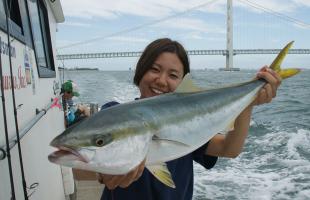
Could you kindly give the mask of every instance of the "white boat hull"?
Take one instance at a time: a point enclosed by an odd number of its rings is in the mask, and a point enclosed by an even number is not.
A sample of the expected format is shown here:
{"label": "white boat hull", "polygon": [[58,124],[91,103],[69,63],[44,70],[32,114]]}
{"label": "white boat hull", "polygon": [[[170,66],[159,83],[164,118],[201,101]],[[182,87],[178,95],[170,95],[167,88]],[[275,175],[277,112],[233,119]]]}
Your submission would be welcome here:
{"label": "white boat hull", "polygon": [[[51,68],[52,75],[48,77],[44,77],[37,64],[38,55],[33,47],[38,41],[34,40],[33,46],[22,39],[26,37],[26,31],[23,32],[24,36],[19,38],[17,32],[14,28],[20,26],[15,24],[11,22],[10,40],[11,44],[11,60],[9,54],[8,33],[6,27],[6,20],[4,14],[0,13],[1,62],[3,85],[4,90],[3,94],[5,101],[5,107],[0,102],[0,148],[7,151],[6,146],[5,133],[7,132],[10,142],[16,137],[16,124],[13,106],[15,96],[15,104],[17,108],[17,115],[18,129],[20,133],[37,117],[36,110],[42,110],[54,99],[59,95],[60,89],[60,82],[59,75],[55,58],[56,54],[55,49],[51,49],[50,55],[54,63],[54,69]],[[69,181],[63,181],[63,175],[60,167],[49,162],[47,156],[54,150],[49,145],[50,141],[56,136],[64,131],[64,114],[62,108],[57,106],[48,110],[20,140],[22,160],[25,180],[27,187],[27,196],[32,200],[64,200],[68,195],[73,192],[73,176],[69,172]],[[15,195],[15,199],[20,200],[25,199],[22,178],[20,157],[18,151],[18,145],[11,145],[10,152]],[[48,14],[49,26],[50,31],[48,35],[51,42],[51,46],[55,47],[55,41],[56,23],[63,21],[63,16],[59,0],[52,2],[46,1],[44,5]],[[13,197],[9,171],[8,158],[0,159],[0,200],[9,200]],[[12,92],[11,77],[14,80],[14,96]],[[23,1],[19,1],[19,10],[26,5],[20,4]],[[21,23],[25,22],[22,15]],[[10,67],[12,70],[13,76],[11,76]],[[7,124],[7,131],[4,129]]]}

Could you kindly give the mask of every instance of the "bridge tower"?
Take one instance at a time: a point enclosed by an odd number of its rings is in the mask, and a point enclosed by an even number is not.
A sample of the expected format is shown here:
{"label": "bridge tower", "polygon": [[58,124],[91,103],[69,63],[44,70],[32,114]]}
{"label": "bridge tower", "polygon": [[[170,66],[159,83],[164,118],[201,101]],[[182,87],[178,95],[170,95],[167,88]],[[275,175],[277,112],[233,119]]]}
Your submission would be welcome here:
{"label": "bridge tower", "polygon": [[232,0],[227,0],[227,34],[226,43],[227,41],[226,48],[226,68],[220,68],[221,71],[238,71],[241,69],[237,68],[234,68],[233,65],[233,54],[234,56],[233,49],[233,9]]}

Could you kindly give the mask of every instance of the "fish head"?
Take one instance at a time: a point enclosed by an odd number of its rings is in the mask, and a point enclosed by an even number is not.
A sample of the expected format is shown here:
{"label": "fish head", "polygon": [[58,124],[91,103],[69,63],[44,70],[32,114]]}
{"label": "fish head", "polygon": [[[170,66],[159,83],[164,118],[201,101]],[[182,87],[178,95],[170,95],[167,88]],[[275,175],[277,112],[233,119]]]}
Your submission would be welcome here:
{"label": "fish head", "polygon": [[90,148],[99,148],[107,145],[113,141],[113,130],[108,130],[104,128],[100,129],[94,129],[90,127],[88,130],[82,129],[84,128],[78,129],[80,127],[77,127],[77,129],[70,128],[66,130],[61,134],[56,137],[51,141],[50,145],[57,148],[71,149]]}
{"label": "fish head", "polygon": [[[106,131],[106,129],[94,129],[90,128],[86,131],[83,127],[77,126],[67,128],[64,132],[53,139],[50,144],[53,147],[57,148],[58,150],[50,154],[47,158],[52,162],[61,165],[70,167],[86,169],[91,168],[90,163],[94,160],[99,160],[95,157],[102,156],[99,152],[101,148],[109,144],[113,141],[113,137],[111,133]],[[98,162],[97,165],[101,165]]]}
{"label": "fish head", "polygon": [[108,174],[123,174],[128,172],[138,165],[145,157],[148,150],[148,146],[152,137],[152,132],[142,133],[140,128],[141,124],[135,121],[126,121],[122,123],[113,123],[107,120],[104,124],[101,122],[100,126],[88,122],[84,122],[66,130],[51,141],[50,145],[58,149],[58,150],[50,154],[48,158],[51,162],[61,165],[85,170],[98,172]]}

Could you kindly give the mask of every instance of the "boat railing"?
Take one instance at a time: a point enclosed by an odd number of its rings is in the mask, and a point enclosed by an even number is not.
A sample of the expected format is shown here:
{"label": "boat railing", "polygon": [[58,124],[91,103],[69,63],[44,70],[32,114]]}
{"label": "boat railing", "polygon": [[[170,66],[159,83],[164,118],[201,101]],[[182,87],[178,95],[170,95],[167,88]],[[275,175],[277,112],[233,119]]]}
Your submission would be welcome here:
{"label": "boat railing", "polygon": [[[63,96],[61,95],[57,96],[59,97],[52,98],[50,103],[46,104],[48,105],[44,107],[46,108],[41,109],[41,110],[37,108],[35,117],[30,120],[27,124],[19,133],[19,138],[22,139],[35,124],[46,114],[48,110],[52,108],[55,103]],[[0,147],[0,161],[6,158],[7,151],[4,149],[6,149],[6,145],[4,145]],[[11,149],[18,143],[16,135],[14,138],[10,139],[9,144],[9,148]]]}
{"label": "boat railing", "polygon": [[[62,95],[57,96],[59,97],[52,98],[50,103],[44,108],[40,110],[40,109],[37,108],[36,111],[36,116],[27,123],[26,122],[27,125],[19,132],[20,138],[21,139],[25,136],[32,127],[46,114],[48,110],[52,108],[55,103],[61,99]],[[98,112],[98,104],[96,103],[83,103],[83,105],[85,105],[89,108],[90,112],[91,115],[97,112]],[[4,145],[0,147],[0,161],[5,159],[6,157],[7,151],[4,149],[6,149],[6,145],[4,143]],[[16,135],[14,138],[10,139],[9,144],[9,148],[11,149],[18,143]]]}

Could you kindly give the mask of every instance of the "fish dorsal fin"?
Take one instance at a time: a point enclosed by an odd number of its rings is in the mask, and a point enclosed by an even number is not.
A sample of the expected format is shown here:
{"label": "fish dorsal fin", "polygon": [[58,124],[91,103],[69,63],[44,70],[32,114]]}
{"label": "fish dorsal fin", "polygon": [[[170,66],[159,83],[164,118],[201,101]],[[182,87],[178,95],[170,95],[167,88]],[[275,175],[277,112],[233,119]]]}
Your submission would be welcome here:
{"label": "fish dorsal fin", "polygon": [[184,77],[182,81],[175,91],[175,93],[182,93],[197,92],[203,90],[201,89],[193,83],[192,78],[191,80],[191,76],[188,72]]}
{"label": "fish dorsal fin", "polygon": [[146,167],[158,180],[169,187],[174,188],[175,188],[175,184],[173,180],[172,179],[171,174],[165,163],[159,163],[161,164],[146,166]]}

